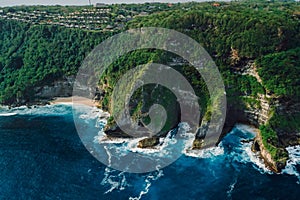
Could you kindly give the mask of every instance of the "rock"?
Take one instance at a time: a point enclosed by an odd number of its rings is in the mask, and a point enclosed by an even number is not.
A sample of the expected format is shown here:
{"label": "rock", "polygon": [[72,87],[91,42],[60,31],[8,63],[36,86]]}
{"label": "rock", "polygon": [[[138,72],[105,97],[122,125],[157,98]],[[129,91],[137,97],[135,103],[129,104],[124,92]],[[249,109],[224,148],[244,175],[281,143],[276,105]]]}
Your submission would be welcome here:
{"label": "rock", "polygon": [[276,173],[279,173],[285,168],[288,158],[289,160],[288,153],[284,148],[277,147],[277,150],[276,157],[272,156],[268,149],[264,146],[262,139],[261,133],[259,130],[253,144],[252,149],[255,152],[259,152],[261,157],[264,161],[265,165],[271,170]]}
{"label": "rock", "polygon": [[123,132],[117,125],[118,124],[115,124],[109,127],[106,127],[106,130],[104,131],[105,133],[108,137],[117,138],[130,138],[132,137],[128,135]]}
{"label": "rock", "polygon": [[48,85],[45,85],[41,87],[38,87],[34,88],[35,92],[35,98],[39,100],[43,99],[47,99],[50,100],[56,97],[68,97],[72,96],[74,80],[75,80],[75,77],[65,77],[60,80],[56,81]]}
{"label": "rock", "polygon": [[150,148],[155,146],[159,144],[159,138],[157,137],[153,137],[151,138],[147,138],[140,141],[139,140],[138,147],[139,148]]}
{"label": "rock", "polygon": [[241,143],[249,143],[254,141],[254,139],[249,139],[247,140],[243,139],[242,138]]}
{"label": "rock", "polygon": [[260,152],[260,147],[257,141],[254,141],[252,146],[251,149],[254,153],[259,152]]}
{"label": "rock", "polygon": [[195,139],[193,143],[192,149],[194,150],[201,149],[202,148],[204,144],[204,140],[202,139]]}

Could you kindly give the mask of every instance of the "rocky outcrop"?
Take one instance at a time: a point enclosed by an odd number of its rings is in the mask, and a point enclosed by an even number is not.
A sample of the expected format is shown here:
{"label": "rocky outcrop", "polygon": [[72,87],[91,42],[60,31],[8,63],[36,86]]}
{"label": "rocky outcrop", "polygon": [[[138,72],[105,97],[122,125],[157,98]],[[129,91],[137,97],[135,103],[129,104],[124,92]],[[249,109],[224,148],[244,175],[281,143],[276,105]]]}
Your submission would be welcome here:
{"label": "rocky outcrop", "polygon": [[[269,91],[267,91],[265,87],[265,94],[257,94],[257,97],[245,95],[247,96],[243,96],[244,99],[244,103],[246,107],[244,111],[245,114],[247,119],[248,119],[250,124],[255,126],[257,127],[260,125],[266,124],[269,120],[270,118],[270,114],[272,105],[278,104],[278,100],[274,97],[270,95],[268,95]],[[259,82],[262,86],[263,84],[262,80],[257,71],[257,69],[256,65],[254,61],[249,61],[243,66],[235,69],[235,73],[237,74],[251,76],[253,77],[257,80],[258,84]]]}
{"label": "rocky outcrop", "polygon": [[55,98],[64,97],[71,97],[73,92],[73,86],[75,78],[74,76],[70,76],[68,77],[64,77],[59,80],[57,80],[47,84],[45,84],[42,86],[36,86],[33,90],[32,94],[30,97],[26,96],[21,96],[17,98],[16,98],[15,102],[9,104],[10,107],[16,107],[24,105],[30,106],[37,105],[45,105],[49,104],[49,102]]}
{"label": "rocky outcrop", "polygon": [[279,173],[285,168],[287,160],[288,160],[288,152],[283,148],[278,148],[277,146],[277,151],[283,155],[278,158],[275,158],[266,147],[263,142],[262,136],[260,131],[258,130],[257,129],[257,134],[252,147],[252,151],[257,152],[258,152],[260,156],[264,161],[266,166],[271,170],[277,173]]}
{"label": "rocky outcrop", "polygon": [[192,149],[194,150],[198,149],[202,149],[204,144],[204,139],[196,138],[193,143]]}
{"label": "rocky outcrop", "polygon": [[63,79],[56,81],[53,82],[53,83],[39,87],[37,87],[33,90],[35,90],[35,99],[40,100],[50,100],[56,97],[68,97],[72,96],[73,88],[74,81],[75,77],[64,77]]}
{"label": "rocky outcrop", "polygon": [[258,94],[257,98],[252,97],[248,96],[244,97],[245,98],[252,100],[257,103],[252,104],[247,102],[247,100],[245,103],[246,107],[245,112],[244,110],[246,116],[250,123],[251,124],[256,126],[257,127],[260,125],[266,124],[269,120],[270,119],[271,107],[270,101],[265,94]]}
{"label": "rocky outcrop", "polygon": [[117,138],[130,138],[132,137],[128,135],[123,132],[120,128],[121,127],[116,126],[118,125],[116,124],[112,125],[108,125],[106,128],[105,133],[108,137]]}
{"label": "rocky outcrop", "polygon": [[147,138],[140,141],[139,140],[138,147],[139,148],[148,148],[153,147],[159,144],[159,138],[157,137],[153,137],[151,138]]}
{"label": "rocky outcrop", "polygon": [[[219,141],[229,132],[230,132],[236,123],[242,123],[252,125],[257,128],[261,125],[266,125],[272,116],[274,108],[288,110],[282,107],[282,104],[278,98],[265,89],[265,92],[261,94],[251,95],[246,94],[241,98],[236,98],[234,102],[230,102],[227,106],[227,114],[225,124]],[[268,148],[268,144],[264,143],[260,131],[258,131],[255,139],[253,142],[253,151],[258,152],[261,157],[265,162],[266,166],[276,173],[280,172],[286,165],[288,158],[288,153],[284,148],[284,146],[272,146],[275,150],[275,154]],[[203,121],[196,133],[196,137],[193,143],[192,149],[201,149],[207,146],[205,139],[207,132],[209,122]],[[252,61],[248,61],[245,66],[236,70],[236,73],[242,75],[253,76],[263,87],[263,83],[256,69],[255,63]],[[150,148],[159,144],[159,138],[157,137],[148,138],[141,140],[138,144],[138,148]],[[107,134],[116,137],[124,137],[123,133],[118,127],[112,126],[107,132]],[[172,116],[176,116],[179,112],[174,112],[176,105],[174,103],[166,105],[167,110],[173,111]],[[164,134],[159,135],[159,137],[164,137],[167,132],[173,127],[176,127],[179,121],[175,121],[169,127],[164,130]],[[145,112],[137,112],[136,119],[142,119]],[[149,99],[149,95],[146,89],[144,90],[143,99]],[[154,100],[151,100],[151,103],[162,100],[156,95]],[[140,111],[144,111],[149,109],[141,105]],[[131,106],[135,108],[138,102],[135,102],[135,105]],[[286,143],[290,144],[291,139]],[[158,94],[162,92],[159,90]],[[163,103],[162,101],[157,103]]]}
{"label": "rocky outcrop", "polygon": [[[257,128],[262,125],[266,125],[269,121],[274,113],[272,112],[277,109],[282,109],[287,110],[281,106],[283,106],[278,97],[271,95],[269,91],[265,88],[265,94],[257,94],[257,96],[249,96],[245,95],[243,98],[243,102],[245,106],[243,112],[250,125],[253,125]],[[287,138],[285,137],[279,137],[275,145],[271,144],[268,138],[264,143],[262,136],[261,130],[257,129],[257,134],[255,138],[252,146],[252,150],[259,153],[260,156],[264,161],[267,167],[271,170],[277,173],[281,172],[281,170],[285,168],[288,157],[288,153],[280,143],[280,138]],[[257,71],[256,65],[254,61],[249,61],[243,66],[241,66],[235,69],[235,73],[241,75],[245,75],[254,77],[257,81],[259,83],[263,86],[263,82]]]}

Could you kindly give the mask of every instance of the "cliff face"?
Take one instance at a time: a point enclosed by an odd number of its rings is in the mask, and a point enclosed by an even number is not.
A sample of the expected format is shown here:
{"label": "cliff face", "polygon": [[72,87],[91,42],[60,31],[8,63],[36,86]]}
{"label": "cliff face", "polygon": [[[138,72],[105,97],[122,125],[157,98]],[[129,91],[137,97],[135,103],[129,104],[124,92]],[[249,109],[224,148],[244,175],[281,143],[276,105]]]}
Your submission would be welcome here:
{"label": "cliff face", "polygon": [[[281,55],[268,55],[273,59],[268,59],[263,65],[258,63],[258,71],[254,60],[271,53],[285,51],[299,47],[299,20],[291,15],[288,7],[278,10],[276,6],[267,5],[271,12],[260,9],[254,10],[250,5],[237,7],[233,4],[216,12],[215,8],[205,8],[201,11],[194,4],[189,12],[164,12],[157,15],[149,15],[145,20],[138,18],[131,21],[127,26],[134,28],[145,26],[163,27],[178,30],[189,35],[201,43],[216,60],[216,63],[220,64],[220,70],[228,87],[231,100],[228,105],[225,126],[222,132],[222,137],[231,130],[236,123],[247,123],[257,127],[268,124],[274,115],[274,110],[281,115],[298,112],[300,107],[299,103],[277,97],[266,89],[264,85],[275,93],[284,96],[291,96],[273,89],[297,90],[298,79],[294,76],[285,77],[290,74],[294,75],[299,71],[297,67],[299,51],[289,53],[288,57]],[[98,44],[111,35],[100,32],[92,32],[73,29],[67,29],[57,26],[29,25],[25,23],[8,20],[0,20],[0,37],[4,40],[1,44],[0,61],[0,69],[9,68],[13,70],[3,70],[4,74],[0,76],[0,101],[10,105],[21,105],[41,102],[45,103],[55,97],[63,97],[72,96],[73,78],[61,77],[63,74],[76,74],[77,70],[88,51],[94,48],[92,44]],[[149,122],[149,106],[155,104],[162,104],[167,110],[168,122],[159,136],[163,137],[169,130],[175,128],[180,121],[180,110],[175,100],[170,102],[171,95],[167,95],[165,101],[160,94],[166,92],[161,89],[154,90],[150,88],[141,93],[130,102],[131,114],[138,124],[145,127]],[[114,85],[125,71],[139,65],[154,61],[171,62],[159,53],[152,52],[152,56],[147,57],[144,52],[133,52],[129,58],[120,59],[107,75],[96,96],[95,100],[104,102],[102,108],[110,112],[120,106],[118,102],[112,102],[109,97]],[[300,143],[299,133],[291,131],[285,131],[280,129],[276,130],[278,136],[277,147],[280,148]],[[261,150],[261,155],[274,171],[280,169],[275,162],[274,157],[263,142],[262,134],[258,134],[254,146],[256,150]],[[207,126],[204,120],[196,134],[194,148],[202,148]],[[122,132],[111,119],[106,134],[116,137],[125,137]],[[187,69],[187,74],[197,86],[201,85],[194,71]],[[141,141],[140,148],[157,144],[157,138]],[[265,82],[274,74],[275,80],[274,88]],[[248,91],[252,84],[261,87],[264,91]],[[188,63],[175,61],[169,66],[184,65]],[[281,78],[297,84],[285,87],[288,82],[280,80]],[[204,87],[200,86],[203,92]],[[259,6],[255,2],[255,7]]]}
{"label": "cliff face", "polygon": [[[300,134],[291,130],[284,130],[280,125],[282,120],[285,120],[283,116],[291,116],[299,112],[299,103],[290,99],[285,98],[281,98],[271,93],[264,85],[261,76],[260,78],[255,62],[250,61],[243,67],[239,68],[236,73],[245,76],[251,76],[255,78],[257,82],[263,86],[265,91],[264,94],[259,94],[255,97],[251,96],[245,96],[244,99],[245,106],[244,113],[250,124],[258,128],[261,126],[268,127],[273,126],[273,130],[263,132],[259,130],[258,131],[253,144],[252,149],[254,152],[258,152],[268,168],[277,173],[281,172],[281,170],[285,168],[288,158],[288,153],[285,148],[289,146],[292,146],[300,144]],[[277,117],[279,116],[283,117],[283,119]]]}
{"label": "cliff face", "polygon": [[43,99],[47,100],[51,99],[50,100],[56,97],[68,97],[72,96],[74,80],[74,77],[65,77],[60,80],[56,81],[53,82],[53,83],[40,87],[38,87],[34,88],[35,92],[35,98],[39,100]]}
{"label": "cliff face", "polygon": [[280,151],[285,152],[285,156],[281,156],[280,160],[279,158],[278,160],[273,157],[270,152],[266,147],[263,142],[262,136],[260,131],[258,130],[252,147],[252,151],[260,154],[261,158],[263,158],[264,161],[266,166],[271,170],[277,173],[279,173],[285,168],[287,160],[288,160],[288,155],[286,150],[282,148],[280,148]]}
{"label": "cliff face", "polygon": [[16,102],[10,105],[10,106],[31,105],[35,105],[39,104],[44,105],[50,103],[48,102],[54,99],[54,98],[61,97],[70,97],[72,96],[74,80],[75,76],[72,76],[68,77],[64,77],[59,80],[53,82],[42,86],[36,87],[33,90],[34,95],[32,99],[29,100],[22,97],[16,99]]}
{"label": "cliff face", "polygon": [[[271,106],[275,104],[277,102],[276,98],[272,97],[273,96],[268,95],[268,91],[264,88],[266,90],[265,94],[260,94],[258,93],[256,97],[248,95],[243,96],[244,100],[245,106],[244,112],[246,117],[249,121],[250,124],[255,126],[258,127],[261,125],[265,124],[269,121],[271,112]],[[238,74],[245,76],[251,76],[255,78],[257,82],[263,86],[262,80],[257,71],[256,65],[255,65],[254,61],[250,61],[245,65],[238,69],[235,73]]]}
{"label": "cliff face", "polygon": [[[125,107],[125,99],[129,101],[128,105],[129,109],[129,113],[134,124],[135,122],[139,127],[143,127],[146,132],[143,133],[142,137],[154,135],[150,127],[158,127],[163,126],[156,135],[155,133],[155,137],[164,137],[171,130],[177,127],[180,122],[180,106],[175,95],[170,91],[158,84],[147,84],[142,87],[137,88],[128,100],[128,95],[131,94],[131,90],[135,87],[134,84],[144,77],[147,72],[148,66],[144,66],[132,74],[125,81],[118,87],[112,88],[107,80],[104,80],[104,84],[100,85],[99,88],[101,94],[98,98],[103,109],[106,110],[112,114],[112,116],[117,117]],[[105,131],[108,136],[113,137],[130,137],[137,134],[139,131],[137,127],[136,132],[130,136],[126,133],[124,133],[119,126],[132,126],[126,121],[119,120],[118,125],[116,123],[115,119],[111,119]],[[159,115],[151,116],[150,109],[155,104],[161,105],[165,109],[166,119],[166,123],[162,124],[161,120]],[[149,147],[150,144],[154,145],[157,138],[151,138],[148,140],[146,139],[140,142],[140,147]],[[110,93],[114,90],[114,95],[118,98],[111,98],[114,96]],[[106,78],[111,74],[107,74]]]}

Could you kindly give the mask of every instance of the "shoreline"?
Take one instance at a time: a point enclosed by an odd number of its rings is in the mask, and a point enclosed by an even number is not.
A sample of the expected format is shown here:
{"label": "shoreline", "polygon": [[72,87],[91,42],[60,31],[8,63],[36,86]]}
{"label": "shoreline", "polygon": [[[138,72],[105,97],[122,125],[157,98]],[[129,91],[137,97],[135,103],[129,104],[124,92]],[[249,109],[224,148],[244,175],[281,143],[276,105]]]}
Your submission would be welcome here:
{"label": "shoreline", "polygon": [[56,105],[61,104],[72,105],[76,104],[83,105],[91,107],[98,107],[99,104],[96,102],[90,99],[82,97],[74,96],[70,97],[57,97],[50,101],[49,102],[50,105]]}
{"label": "shoreline", "polygon": [[32,108],[35,107],[41,107],[49,105],[82,105],[91,107],[95,107],[99,108],[99,106],[98,102],[96,102],[90,99],[82,97],[74,96],[70,96],[72,97],[55,97],[51,99],[47,100],[44,100],[36,101],[22,105],[4,105],[0,104],[0,110],[3,109],[9,110],[22,107]]}

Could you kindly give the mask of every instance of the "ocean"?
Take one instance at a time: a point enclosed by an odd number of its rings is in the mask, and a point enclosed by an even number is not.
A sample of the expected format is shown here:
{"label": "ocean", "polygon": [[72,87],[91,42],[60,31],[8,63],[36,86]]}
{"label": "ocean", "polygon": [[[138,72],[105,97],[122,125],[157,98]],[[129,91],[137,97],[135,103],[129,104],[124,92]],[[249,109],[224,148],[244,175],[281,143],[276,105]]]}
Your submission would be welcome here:
{"label": "ocean", "polygon": [[[269,171],[251,150],[251,143],[242,143],[241,140],[254,138],[254,134],[250,127],[243,125],[237,125],[222,141],[219,146],[209,149],[184,153],[178,160],[166,167],[153,172],[137,174],[122,172],[108,167],[94,158],[84,146],[76,131],[72,113],[72,107],[68,105],[53,105],[49,106],[29,108],[22,107],[9,110],[5,108],[0,109],[0,199],[132,199],[162,199],[166,200],[205,199],[299,199],[300,193],[300,147],[292,147],[287,150],[292,154],[287,167],[282,174],[275,174]],[[91,127],[95,125],[95,118],[82,117],[82,121]],[[121,151],[130,151],[130,148],[126,148]]]}

